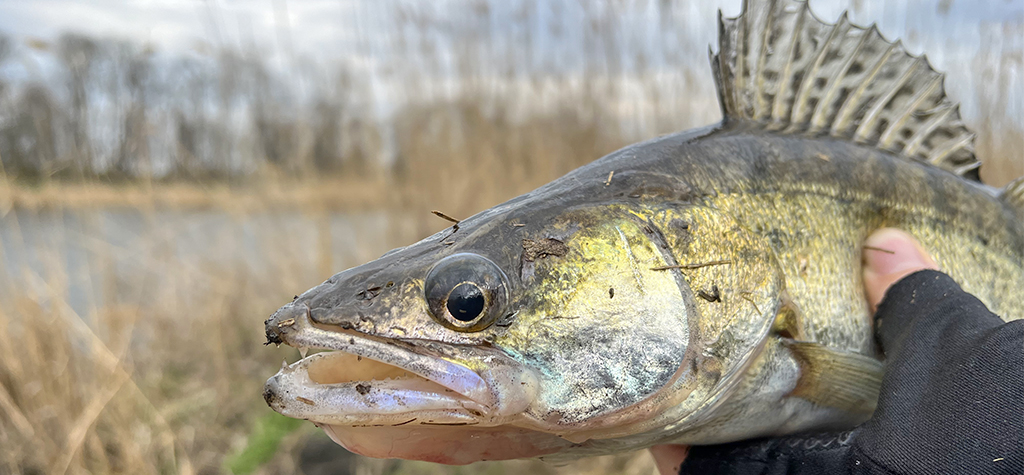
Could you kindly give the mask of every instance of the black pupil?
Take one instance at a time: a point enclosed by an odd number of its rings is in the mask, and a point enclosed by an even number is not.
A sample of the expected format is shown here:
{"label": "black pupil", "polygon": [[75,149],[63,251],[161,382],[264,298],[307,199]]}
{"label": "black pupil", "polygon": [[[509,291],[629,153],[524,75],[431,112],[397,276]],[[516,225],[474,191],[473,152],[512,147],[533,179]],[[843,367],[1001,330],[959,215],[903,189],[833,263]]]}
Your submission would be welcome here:
{"label": "black pupil", "polygon": [[467,283],[462,283],[455,287],[449,295],[447,303],[448,310],[452,317],[463,322],[468,322],[477,318],[483,310],[485,301],[484,297],[479,287],[473,284]]}

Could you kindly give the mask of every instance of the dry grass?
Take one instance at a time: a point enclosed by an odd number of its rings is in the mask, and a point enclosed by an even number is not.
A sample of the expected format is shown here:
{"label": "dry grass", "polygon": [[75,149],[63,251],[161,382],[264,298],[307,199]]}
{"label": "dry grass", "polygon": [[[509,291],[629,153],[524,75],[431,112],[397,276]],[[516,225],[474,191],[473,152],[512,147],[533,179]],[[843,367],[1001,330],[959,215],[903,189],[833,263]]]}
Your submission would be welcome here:
{"label": "dry grass", "polygon": [[[138,237],[147,253],[145,266],[134,272],[117,271],[116,254],[125,250],[111,243],[93,242],[88,249],[87,277],[70,275],[66,270],[70,250],[38,243],[17,243],[20,227],[41,227],[34,215],[9,213],[5,219],[8,252],[38,255],[40,266],[24,266],[8,275],[0,309],[0,357],[0,473],[218,473],[224,456],[242,443],[251,423],[265,409],[259,400],[262,378],[287,351],[262,348],[259,320],[292,289],[302,286],[283,258],[274,279],[248,278],[241,269],[193,268],[178,263],[155,232]],[[85,211],[75,214],[87,223],[82,229],[57,229],[59,244],[71,239],[94,240],[103,233],[95,229],[102,216]],[[87,312],[77,313],[69,302],[72,285],[84,285],[104,296],[102,301],[89,303]]]}
{"label": "dry grass", "polygon": [[68,182],[50,181],[30,186],[15,184],[0,185],[0,210],[44,210],[49,209],[86,210],[128,206],[143,209],[215,209],[244,212],[280,209],[300,209],[310,211],[335,211],[393,207],[399,203],[398,197],[385,192],[394,182],[384,178],[340,177],[336,176],[300,178],[279,176],[268,177],[241,185],[222,182],[197,183],[177,182],[125,182],[114,184],[95,182]]}

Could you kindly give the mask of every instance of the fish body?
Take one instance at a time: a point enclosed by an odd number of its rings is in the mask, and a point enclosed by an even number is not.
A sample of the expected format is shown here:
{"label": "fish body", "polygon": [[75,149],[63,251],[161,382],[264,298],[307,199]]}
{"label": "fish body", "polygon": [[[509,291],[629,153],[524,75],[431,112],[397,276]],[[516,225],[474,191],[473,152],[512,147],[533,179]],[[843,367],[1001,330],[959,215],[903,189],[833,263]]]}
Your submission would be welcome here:
{"label": "fish body", "polygon": [[[801,431],[850,428],[871,416],[882,368],[860,279],[862,255],[864,238],[879,227],[897,227],[914,235],[945,271],[1007,321],[1024,317],[1024,229],[1019,182],[1000,192],[978,183],[969,134],[942,93],[941,76],[870,31],[841,22],[830,26],[812,17],[803,2],[753,1],[737,19],[722,19],[721,52],[713,59],[725,120],[716,126],[662,137],[619,150],[527,194],[480,213],[422,241],[340,273],[281,308],[266,323],[268,342],[328,350],[286,366],[265,385],[267,404],[283,414],[313,421],[341,444],[358,453],[456,464],[523,457],[567,458],[632,450],[660,443],[711,444]],[[804,40],[820,46],[800,54],[795,44]],[[788,46],[775,31],[792,31]],[[798,75],[825,81],[783,81]]]}

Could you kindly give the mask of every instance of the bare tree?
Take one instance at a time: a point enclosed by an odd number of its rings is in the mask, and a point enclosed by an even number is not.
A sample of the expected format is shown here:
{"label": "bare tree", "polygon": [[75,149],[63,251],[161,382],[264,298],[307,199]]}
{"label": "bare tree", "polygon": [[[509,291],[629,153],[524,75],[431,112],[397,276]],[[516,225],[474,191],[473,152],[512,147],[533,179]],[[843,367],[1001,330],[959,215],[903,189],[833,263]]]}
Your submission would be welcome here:
{"label": "bare tree", "polygon": [[120,147],[114,168],[117,173],[125,177],[138,176],[141,167],[151,168],[149,163],[141,163],[149,160],[148,139],[149,121],[147,116],[150,91],[149,86],[151,75],[150,52],[146,50],[139,50],[129,45],[123,45],[117,59],[125,63],[122,69],[124,87],[127,89],[127,110],[123,117],[124,124]]}
{"label": "bare tree", "polygon": [[[14,50],[14,44],[8,36],[0,34],[0,66],[4,65],[6,61],[10,58]],[[2,98],[6,90],[7,85],[1,76],[0,78],[0,98]]]}
{"label": "bare tree", "polygon": [[15,118],[4,125],[0,132],[0,157],[3,161],[4,170],[8,175],[31,179],[36,179],[51,175],[57,163],[55,132],[57,109],[48,91],[40,85],[30,85],[17,99],[15,107],[18,112]]}
{"label": "bare tree", "polygon": [[73,162],[78,175],[82,177],[93,173],[91,146],[87,129],[89,118],[89,106],[87,96],[87,87],[91,74],[92,66],[97,54],[97,44],[91,39],[82,35],[68,33],[60,37],[57,43],[57,55],[64,65],[67,75],[67,84],[70,90],[71,108],[70,112],[73,141]]}

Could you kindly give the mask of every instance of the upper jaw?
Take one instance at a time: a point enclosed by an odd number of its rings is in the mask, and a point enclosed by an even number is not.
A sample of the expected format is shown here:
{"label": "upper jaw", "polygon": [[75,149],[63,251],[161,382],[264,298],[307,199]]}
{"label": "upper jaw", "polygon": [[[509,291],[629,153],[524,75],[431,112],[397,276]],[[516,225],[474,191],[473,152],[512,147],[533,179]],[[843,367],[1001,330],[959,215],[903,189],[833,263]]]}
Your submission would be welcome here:
{"label": "upper jaw", "polygon": [[[282,308],[266,322],[268,343],[284,343],[297,348],[319,348],[339,351],[355,357],[334,353],[317,353],[283,368],[265,384],[264,397],[273,409],[285,415],[326,424],[359,425],[444,424],[474,424],[499,425],[522,412],[535,396],[538,383],[533,373],[499,352],[430,342],[431,353],[414,343],[375,337],[364,333],[316,324],[312,321],[306,305],[292,304]],[[360,381],[344,377],[325,380],[323,376],[311,377],[332,364],[357,373],[360,364],[377,366],[370,370],[395,375],[394,371],[412,373],[398,379],[374,378]],[[456,361],[464,361],[482,369],[479,373]],[[369,378],[365,373],[356,377]]]}

